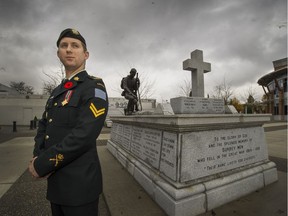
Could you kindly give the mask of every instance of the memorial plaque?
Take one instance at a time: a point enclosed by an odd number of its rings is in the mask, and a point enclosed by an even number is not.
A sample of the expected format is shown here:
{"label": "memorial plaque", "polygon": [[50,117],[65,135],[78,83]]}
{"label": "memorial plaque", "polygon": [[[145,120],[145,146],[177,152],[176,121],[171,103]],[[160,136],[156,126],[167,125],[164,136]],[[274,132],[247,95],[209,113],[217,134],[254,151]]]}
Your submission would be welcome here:
{"label": "memorial plaque", "polygon": [[128,139],[130,140],[131,138],[132,130],[132,126],[130,125],[124,125],[123,128],[123,136]]}
{"label": "memorial plaque", "polygon": [[130,149],[130,145],[132,130],[132,126],[130,125],[123,125],[123,129],[122,129],[123,131],[121,135],[122,136],[121,139],[120,143],[125,149],[129,151]]}
{"label": "memorial plaque", "polygon": [[160,130],[146,129],[145,127],[143,134],[143,157],[142,159],[153,166],[154,168],[159,169],[160,157],[160,153],[162,136],[162,132]]}
{"label": "memorial plaque", "polygon": [[124,148],[129,151],[130,149],[130,142],[131,138],[132,126],[128,125],[124,125],[116,123],[114,123],[111,132],[111,140],[116,143],[120,145]]}
{"label": "memorial plaque", "polygon": [[122,124],[118,124],[118,125],[116,129],[116,133],[119,135],[123,134],[123,125]]}
{"label": "memorial plaque", "polygon": [[116,143],[118,140],[118,133],[117,135],[118,125],[120,124],[116,123],[113,123],[113,126],[112,126],[110,139],[114,142]]}
{"label": "memorial plaque", "polygon": [[261,127],[254,127],[250,128],[242,128],[226,130],[218,130],[210,131],[194,132],[183,134],[182,143],[182,149],[180,181],[183,182],[207,176],[236,168],[268,159],[267,147],[265,139],[264,129]]}
{"label": "memorial plaque", "polygon": [[130,139],[127,138],[123,136],[119,135],[118,136],[118,141],[120,145],[124,148],[129,151],[130,149]]}
{"label": "memorial plaque", "polygon": [[158,130],[148,129],[147,128],[133,127],[132,131],[131,150],[132,153],[139,157],[144,161],[149,164],[153,166],[154,168],[159,169],[160,153],[162,134],[162,132]]}
{"label": "memorial plaque", "polygon": [[222,99],[207,98],[195,97],[179,97],[175,98],[169,99],[172,107],[175,114],[223,114],[225,113],[224,100]]}
{"label": "memorial plaque", "polygon": [[132,153],[136,156],[140,158],[143,158],[142,154],[143,150],[142,143],[143,132],[143,128],[137,127],[133,127],[132,129],[131,146],[131,153]]}
{"label": "memorial plaque", "polygon": [[175,181],[177,180],[177,152],[178,142],[177,135],[176,133],[164,132],[163,131],[162,145],[161,152],[160,171],[162,172],[168,177]]}

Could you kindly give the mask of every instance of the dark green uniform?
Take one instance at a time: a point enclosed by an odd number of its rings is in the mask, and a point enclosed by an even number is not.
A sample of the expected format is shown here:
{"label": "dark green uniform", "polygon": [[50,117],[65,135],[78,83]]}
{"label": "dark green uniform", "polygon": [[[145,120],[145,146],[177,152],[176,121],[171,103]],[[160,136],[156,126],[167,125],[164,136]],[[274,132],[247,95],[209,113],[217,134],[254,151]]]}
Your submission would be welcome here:
{"label": "dark green uniform", "polygon": [[47,102],[44,114],[42,118],[39,122],[39,126],[35,140],[34,156],[38,156],[34,163],[35,169],[40,176],[45,176],[52,173],[48,179],[47,199],[51,202],[61,205],[76,206],[83,205],[97,200],[102,191],[102,177],[100,164],[96,148],[96,139],[99,135],[103,126],[108,109],[108,98],[103,81],[99,78],[89,76],[85,70],[74,76],[71,80],[55,88]]}

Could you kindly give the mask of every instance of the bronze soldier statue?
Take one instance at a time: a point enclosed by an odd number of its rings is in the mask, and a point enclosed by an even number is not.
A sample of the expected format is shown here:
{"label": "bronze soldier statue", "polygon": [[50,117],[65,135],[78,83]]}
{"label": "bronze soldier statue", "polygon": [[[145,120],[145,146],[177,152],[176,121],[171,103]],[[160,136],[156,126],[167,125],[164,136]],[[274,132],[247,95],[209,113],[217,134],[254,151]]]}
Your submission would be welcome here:
{"label": "bronze soldier statue", "polygon": [[138,103],[137,92],[138,88],[139,90],[140,82],[140,81],[137,75],[135,79],[135,76],[137,72],[137,71],[134,67],[130,70],[130,74],[122,79],[121,86],[124,90],[122,93],[122,97],[123,96],[128,100],[128,104],[126,109],[124,109],[125,116],[126,115],[132,115],[132,113],[139,111],[137,103]]}

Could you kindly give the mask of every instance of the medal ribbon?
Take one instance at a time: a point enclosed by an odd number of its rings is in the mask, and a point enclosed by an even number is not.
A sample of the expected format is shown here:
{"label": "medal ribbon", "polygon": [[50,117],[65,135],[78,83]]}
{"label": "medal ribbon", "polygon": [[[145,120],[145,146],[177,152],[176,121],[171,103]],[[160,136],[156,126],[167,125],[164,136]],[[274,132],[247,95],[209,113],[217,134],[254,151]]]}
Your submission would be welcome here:
{"label": "medal ribbon", "polygon": [[73,91],[74,90],[68,90],[70,91],[66,91],[68,92],[66,93],[64,101],[62,101],[62,105],[65,106],[67,103],[68,105],[69,100],[70,101]]}

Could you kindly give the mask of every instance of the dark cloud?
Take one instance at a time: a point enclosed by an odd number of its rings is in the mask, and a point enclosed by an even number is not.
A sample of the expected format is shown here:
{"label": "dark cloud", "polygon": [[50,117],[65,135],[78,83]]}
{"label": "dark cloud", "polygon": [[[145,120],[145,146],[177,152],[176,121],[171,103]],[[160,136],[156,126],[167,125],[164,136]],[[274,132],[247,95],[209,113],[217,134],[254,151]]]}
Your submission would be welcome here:
{"label": "dark cloud", "polygon": [[1,83],[7,84],[11,81],[23,80],[41,91],[42,80],[46,78],[41,71],[53,72],[59,68],[59,64],[56,54],[56,40],[62,30],[68,27],[77,28],[86,39],[90,55],[87,66],[90,73],[103,77],[111,96],[120,96],[118,92],[113,91],[114,86],[118,86],[120,77],[128,73],[131,67],[135,67],[157,81],[155,98],[173,97],[178,90],[172,89],[177,87],[185,79],[189,79],[190,73],[182,70],[182,62],[190,56],[190,52],[197,48],[204,51],[204,59],[212,63],[212,72],[205,75],[208,91],[225,78],[236,88],[240,89],[252,83],[256,86],[256,81],[267,72],[272,71],[272,61],[287,56],[287,27],[279,28],[279,25],[287,20],[287,2],[283,0],[236,1],[214,0],[197,1],[185,0],[153,0],[149,1],[131,0],[116,1],[112,0],[101,1],[97,0],[78,1],[74,0],[53,0],[49,1],[33,0],[29,1],[13,0],[2,0],[0,4],[1,23],[0,42],[0,67],[6,70],[0,70],[1,78]]}

